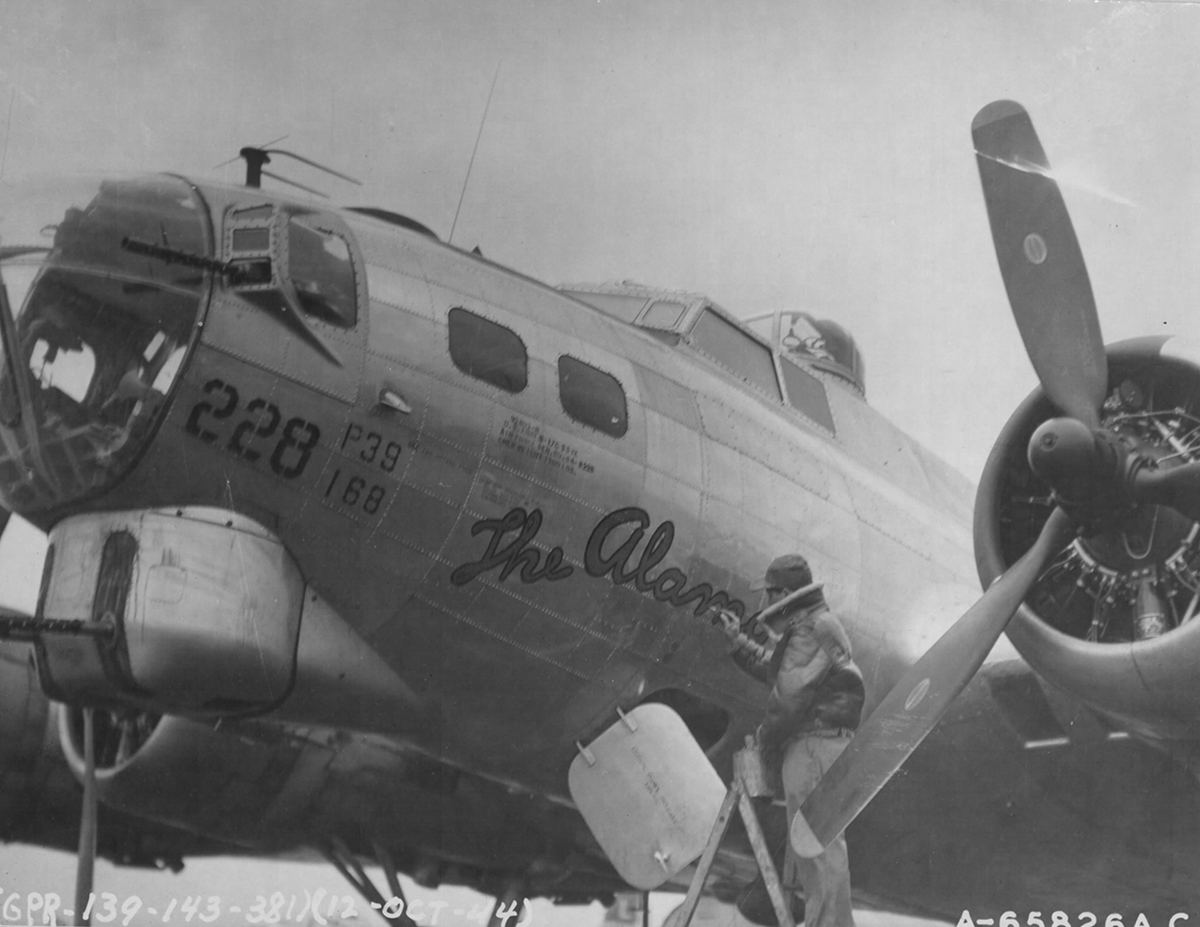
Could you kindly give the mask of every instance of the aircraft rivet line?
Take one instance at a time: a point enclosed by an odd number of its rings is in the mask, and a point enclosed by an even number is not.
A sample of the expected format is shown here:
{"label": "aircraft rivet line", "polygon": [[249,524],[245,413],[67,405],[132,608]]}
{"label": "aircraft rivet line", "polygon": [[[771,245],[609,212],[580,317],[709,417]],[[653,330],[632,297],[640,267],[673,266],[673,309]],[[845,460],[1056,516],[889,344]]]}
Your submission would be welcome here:
{"label": "aircraft rivet line", "polygon": [[376,536],[381,535],[413,552],[448,566],[454,566],[451,562],[440,557],[440,551],[427,549],[417,544],[410,539],[394,533],[388,529],[381,520],[373,529],[369,537],[373,540]]}
{"label": "aircraft rivet line", "polygon": [[668,470],[647,464],[645,467],[646,473],[653,473],[657,475],[668,479],[677,485],[686,489],[702,493],[704,489],[703,485],[686,481]]}
{"label": "aircraft rivet line", "polygon": [[413,599],[430,606],[467,625],[514,648],[522,651],[538,659],[586,682],[592,681],[591,677],[581,673],[569,666],[546,656],[531,648],[513,641],[491,628],[472,620],[465,616],[448,612],[414,593]]}
{"label": "aircraft rivet line", "polygon": [[[395,311],[405,312],[411,315],[426,321],[436,321],[433,308],[431,303],[429,313],[423,313],[411,308],[396,301],[384,298],[372,293],[369,298],[372,305],[380,305]],[[371,350],[370,354],[378,357],[385,356]],[[387,271],[391,268],[383,268]]]}
{"label": "aircraft rivet line", "polygon": [[[573,629],[584,633],[606,643],[612,643],[606,635],[593,630],[586,625],[577,623],[548,609],[536,601],[522,596],[506,586],[499,585],[487,578],[481,577],[478,580],[480,587],[503,593],[512,599],[545,616],[552,618]],[[574,561],[564,558],[563,563],[582,569],[583,565],[581,561]],[[418,594],[414,594],[414,598],[432,605],[433,603],[421,598]]]}
{"label": "aircraft rivet line", "polygon": [[714,444],[728,449],[742,456],[748,457],[772,472],[824,499],[829,499],[828,491],[821,487],[813,486],[803,482],[797,481],[795,471],[785,471],[782,467],[776,466],[761,456],[752,453],[752,448],[738,447],[724,441],[714,435],[704,427],[699,434]]}
{"label": "aircraft rivet line", "polygon": [[[598,514],[603,514],[606,510],[585,499],[563,491],[560,487],[530,475],[489,456],[485,452],[484,461],[490,466],[507,474],[518,477],[527,482],[556,494],[563,498],[575,503]],[[485,517],[481,513],[478,517]]]}
{"label": "aircraft rivet line", "polygon": [[219,352],[240,361],[260,367],[275,376],[277,380],[283,378],[286,372],[287,379],[306,387],[315,392],[341,402],[347,401],[348,397],[324,384],[306,378],[294,371],[286,371],[274,366],[268,366],[261,357],[243,354],[227,345],[213,345],[205,344],[205,349]]}

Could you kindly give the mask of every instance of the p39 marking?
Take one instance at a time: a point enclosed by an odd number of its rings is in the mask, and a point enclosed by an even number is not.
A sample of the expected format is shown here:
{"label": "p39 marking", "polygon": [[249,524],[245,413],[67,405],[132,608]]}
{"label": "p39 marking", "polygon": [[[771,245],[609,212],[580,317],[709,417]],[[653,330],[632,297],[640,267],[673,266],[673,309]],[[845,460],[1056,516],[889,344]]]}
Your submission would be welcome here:
{"label": "p39 marking", "polygon": [[388,440],[381,434],[354,422],[349,422],[339,445],[338,450],[367,464],[377,466],[386,473],[392,473],[395,469],[403,449],[399,442]]}
{"label": "p39 marking", "polygon": [[398,476],[395,472],[403,451],[403,445],[357,422],[348,421],[337,447],[340,457],[337,465],[325,486],[323,498],[355,512],[371,516],[380,512],[388,493],[388,483],[381,475]]}

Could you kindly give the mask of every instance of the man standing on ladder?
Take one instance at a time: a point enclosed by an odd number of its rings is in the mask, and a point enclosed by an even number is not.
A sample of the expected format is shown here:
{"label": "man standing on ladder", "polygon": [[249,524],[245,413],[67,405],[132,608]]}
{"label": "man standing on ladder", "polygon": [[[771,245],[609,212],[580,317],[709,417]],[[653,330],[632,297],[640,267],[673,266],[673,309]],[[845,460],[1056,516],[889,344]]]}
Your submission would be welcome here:
{"label": "man standing on ladder", "polygon": [[[726,633],[734,640],[733,658],[743,670],[771,686],[763,722],[758,729],[758,744],[767,776],[777,796],[782,785],[789,825],[803,802],[848,743],[860,721],[865,695],[862,675],[851,654],[851,645],[843,627],[827,606],[820,585],[813,583],[810,567],[803,556],[793,553],[773,560],[757,588],[767,592],[766,622],[776,646],[761,647],[741,631],[734,616],[725,616]],[[789,890],[804,889],[806,927],[853,927],[848,855],[844,834],[813,859],[804,859],[787,846],[781,883]],[[808,587],[808,591],[771,614],[771,606]]]}

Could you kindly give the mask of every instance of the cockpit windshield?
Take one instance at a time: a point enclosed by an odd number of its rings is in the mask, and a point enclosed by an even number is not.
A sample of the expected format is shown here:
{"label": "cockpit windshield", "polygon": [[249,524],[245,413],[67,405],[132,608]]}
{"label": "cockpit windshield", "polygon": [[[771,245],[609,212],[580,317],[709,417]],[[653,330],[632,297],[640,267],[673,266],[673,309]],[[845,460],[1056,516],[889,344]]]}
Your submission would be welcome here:
{"label": "cockpit windshield", "polygon": [[200,308],[212,264],[206,209],[188,183],[168,176],[127,180],[62,183],[0,188],[0,271],[7,310],[0,317],[4,349],[0,382],[0,489],[7,507],[35,511],[77,498],[113,480],[126,470],[155,421],[179,372]]}
{"label": "cockpit windshield", "polygon": [[854,339],[846,329],[831,320],[815,318],[807,312],[795,310],[779,310],[744,318],[743,323],[761,335],[770,339],[781,353],[809,365],[831,373],[852,384],[860,394],[865,394],[865,364],[861,353]]}

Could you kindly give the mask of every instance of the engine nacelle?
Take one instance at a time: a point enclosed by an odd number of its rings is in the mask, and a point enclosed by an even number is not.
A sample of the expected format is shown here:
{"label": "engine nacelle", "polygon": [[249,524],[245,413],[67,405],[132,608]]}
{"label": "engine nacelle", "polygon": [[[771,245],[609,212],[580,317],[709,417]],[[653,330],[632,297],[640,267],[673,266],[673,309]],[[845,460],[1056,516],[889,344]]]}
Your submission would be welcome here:
{"label": "engine nacelle", "polygon": [[[1200,739],[1200,524],[1167,507],[1141,503],[1127,517],[1078,536],[1044,571],[1007,629],[1008,636],[1030,665],[1052,685],[1074,696],[1122,728],[1151,739]],[[1151,456],[1200,460],[1200,345],[1179,339],[1143,338],[1108,347],[1109,395],[1102,413],[1102,427]],[[1029,440],[1037,426],[1058,413],[1039,388],[1018,409],[999,436],[981,479],[975,510],[975,546],[978,569],[985,588],[1031,545],[1054,505],[1049,488],[1032,471],[1026,458]]]}
{"label": "engine nacelle", "polygon": [[[95,711],[96,794],[106,807],[248,847],[264,847],[264,840],[285,845],[297,839],[302,821],[291,819],[306,806],[323,783],[329,752],[257,724],[234,733],[201,721],[125,710],[117,712]],[[63,754],[76,778],[83,779],[83,725],[80,710],[60,704],[58,725]],[[278,799],[286,792],[288,801],[281,806]],[[302,763],[305,754],[315,755]]]}
{"label": "engine nacelle", "polygon": [[159,711],[231,713],[265,708],[283,700],[293,683],[304,586],[299,570],[280,540],[258,524],[234,513],[210,509],[182,509],[89,514],[70,517],[53,527],[38,608],[38,619],[78,620],[89,626],[108,625],[109,637],[46,633],[38,641],[38,665],[43,687],[52,698],[68,702],[153,705]]}
{"label": "engine nacelle", "polygon": [[[81,796],[77,774],[81,766],[73,770],[59,751],[62,713],[47,699],[39,684],[30,643],[0,640],[0,841],[26,843],[74,852],[78,845]],[[199,837],[181,836],[178,832],[148,823],[143,819],[100,808],[98,855],[124,865],[180,869],[183,854],[214,852],[213,842]]]}
{"label": "engine nacelle", "polygon": [[[93,711],[95,782],[102,811],[138,819],[145,825],[165,826],[206,839],[272,854],[318,848],[334,835],[345,840],[359,853],[370,853],[374,841],[392,847],[395,862],[409,872],[422,858],[437,866],[456,861],[492,870],[521,869],[543,858],[548,866],[564,864],[560,857],[551,857],[538,816],[548,810],[502,783],[478,778],[397,743],[395,739],[279,724],[271,719],[198,720],[127,709]],[[80,708],[60,705],[56,714],[62,751],[74,777],[84,777],[83,718]]]}
{"label": "engine nacelle", "polygon": [[182,509],[82,515],[66,519],[52,530],[37,618],[81,622],[85,629],[108,630],[106,635],[59,633],[47,622],[37,639],[38,670],[45,693],[59,701],[155,715],[237,716],[270,714],[273,719],[332,728],[393,733],[429,733],[438,729],[438,706],[419,696],[319,594],[305,584],[297,566],[278,538],[248,518],[216,509]]}
{"label": "engine nacelle", "polygon": [[43,782],[49,775],[48,767],[54,735],[54,718],[48,701],[38,685],[29,644],[3,640],[0,644],[0,840],[17,839],[35,827],[34,810],[44,798],[40,793]]}

